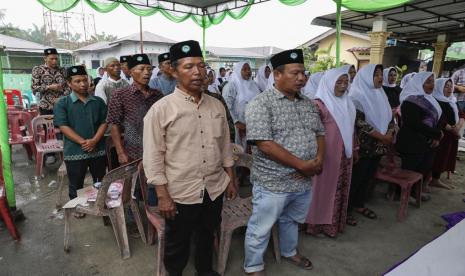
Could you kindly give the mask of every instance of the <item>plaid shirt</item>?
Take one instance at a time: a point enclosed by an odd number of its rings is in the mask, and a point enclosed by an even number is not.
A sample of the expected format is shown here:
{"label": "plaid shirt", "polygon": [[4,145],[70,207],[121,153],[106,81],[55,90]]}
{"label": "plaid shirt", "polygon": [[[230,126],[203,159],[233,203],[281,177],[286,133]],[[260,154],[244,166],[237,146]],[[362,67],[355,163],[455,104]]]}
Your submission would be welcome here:
{"label": "plaid shirt", "polygon": [[[451,78],[453,81],[455,85],[465,86],[465,69],[462,69],[458,70],[453,74]],[[455,93],[456,97],[457,97],[457,101],[465,101],[465,93]]]}
{"label": "plaid shirt", "polygon": [[[44,65],[35,66],[32,70],[32,83],[31,87],[34,94],[40,93],[40,97],[39,108],[47,110],[53,110],[55,104],[60,97],[70,94],[70,91],[66,83],[65,77],[65,70],[63,67],[53,68],[49,67],[44,64]],[[64,87],[62,92],[57,92],[45,89],[46,87],[53,84],[60,84]]]}
{"label": "plaid shirt", "polygon": [[133,84],[125,88],[119,89],[114,91],[108,104],[108,110],[107,123],[118,125],[124,131],[124,148],[128,156],[133,160],[141,158],[143,152],[142,148],[143,126],[143,120],[147,112],[154,103],[163,97],[163,94],[157,90],[149,89],[149,95],[145,98],[143,93]]}

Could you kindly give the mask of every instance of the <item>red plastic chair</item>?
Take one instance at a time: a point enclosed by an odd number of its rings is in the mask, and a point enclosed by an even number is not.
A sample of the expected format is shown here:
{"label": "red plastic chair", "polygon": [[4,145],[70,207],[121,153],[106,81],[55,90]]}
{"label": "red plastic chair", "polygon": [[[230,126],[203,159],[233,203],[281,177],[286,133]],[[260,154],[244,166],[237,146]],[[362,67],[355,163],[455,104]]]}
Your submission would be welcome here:
{"label": "red plastic chair", "polygon": [[[23,107],[23,103],[21,91],[12,89],[4,89],[4,94],[6,98],[8,107],[9,106],[19,106]],[[15,103],[15,96],[18,100],[17,101],[19,102]]]}
{"label": "red plastic chair", "polygon": [[32,125],[34,136],[34,141],[36,149],[36,169],[35,173],[36,177],[42,177],[44,156],[49,153],[60,153],[60,156],[63,160],[63,141],[57,139],[56,136],[57,129],[55,129],[53,121],[53,115],[43,115],[35,117],[32,121]]}
{"label": "red plastic chair", "polygon": [[157,207],[148,205],[148,196],[147,179],[144,172],[142,162],[141,162],[138,169],[140,185],[145,208],[146,214],[148,221],[148,231],[147,242],[150,246],[154,243],[155,237],[155,231],[156,231],[158,239],[157,253],[156,260],[156,276],[164,276],[167,274],[164,265],[163,261],[164,257],[165,235],[165,221],[159,212]]}
{"label": "red plastic chair", "polygon": [[27,112],[21,111],[8,111],[7,116],[8,116],[9,132],[10,132],[9,145],[22,144],[26,150],[29,160],[32,160],[32,156],[36,154],[36,150],[33,136],[32,123],[31,125],[32,118],[31,114]]}
{"label": "red plastic chair", "polygon": [[[15,225],[8,206],[6,195],[4,179],[3,175],[3,171],[4,170],[0,169],[0,218],[4,221],[6,226],[14,240],[20,240],[20,235]],[[0,164],[2,164],[2,157],[0,153]]]}
{"label": "red plastic chair", "polygon": [[[420,208],[421,204],[421,193],[422,189],[423,175],[419,173],[413,171],[401,169],[399,160],[396,160],[395,155],[393,151],[391,151],[383,158],[379,168],[374,177],[379,180],[398,185],[401,189],[400,202],[400,206],[397,217],[398,221],[401,222],[406,218],[409,201],[410,194],[413,186],[416,186],[415,193],[417,207]],[[390,199],[393,200],[393,194]]]}

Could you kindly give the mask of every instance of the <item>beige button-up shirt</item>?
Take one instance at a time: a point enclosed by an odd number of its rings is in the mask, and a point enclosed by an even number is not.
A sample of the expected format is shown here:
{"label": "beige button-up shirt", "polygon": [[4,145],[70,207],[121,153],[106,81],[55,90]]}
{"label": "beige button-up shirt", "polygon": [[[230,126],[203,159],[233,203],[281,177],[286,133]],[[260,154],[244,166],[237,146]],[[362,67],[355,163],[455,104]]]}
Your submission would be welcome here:
{"label": "beige button-up shirt", "polygon": [[226,167],[232,167],[234,163],[230,146],[229,131],[225,110],[221,102],[210,96],[203,94],[199,103],[194,103],[194,98],[177,88],[173,93],[164,97],[155,103],[149,110],[144,119],[143,144],[143,165],[149,184],[156,185],[162,185],[167,184],[168,192],[175,202],[183,204],[193,204],[202,203],[205,189],[213,201],[224,192],[230,180],[224,169]]}

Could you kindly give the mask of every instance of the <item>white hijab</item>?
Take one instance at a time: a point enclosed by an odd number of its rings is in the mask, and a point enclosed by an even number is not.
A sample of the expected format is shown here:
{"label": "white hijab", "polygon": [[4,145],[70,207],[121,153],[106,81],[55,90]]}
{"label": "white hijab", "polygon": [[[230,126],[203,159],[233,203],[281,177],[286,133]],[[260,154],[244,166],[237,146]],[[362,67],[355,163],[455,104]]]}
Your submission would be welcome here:
{"label": "white hijab", "polygon": [[400,86],[402,89],[406,86],[410,79],[414,77],[416,73],[417,72],[413,72],[405,75],[404,76],[401,81]]}
{"label": "white hijab", "polygon": [[376,67],[376,64],[368,64],[361,69],[355,77],[350,89],[350,96],[354,103],[357,109],[365,114],[365,120],[379,132],[383,134],[386,134],[389,124],[392,119],[392,111],[387,97],[382,87],[375,89],[373,80]]}
{"label": "white hijab", "polygon": [[320,99],[325,105],[329,112],[335,120],[341,134],[343,141],[345,150],[345,154],[348,159],[352,156],[353,141],[354,125],[355,125],[356,111],[355,107],[348,95],[348,90],[342,97],[337,97],[334,92],[336,81],[343,75],[349,76],[344,68],[337,68],[326,71],[322,78],[316,92],[315,98]]}
{"label": "white hijab", "polygon": [[265,75],[265,71],[266,67],[271,68],[270,66],[265,64],[260,67],[257,72],[257,76],[256,80],[255,80],[261,92],[265,91],[267,87],[268,79]]}
{"label": "white hijab", "polygon": [[320,82],[322,79],[325,73],[326,72],[316,72],[310,76],[306,84],[302,90],[302,93],[309,98],[313,100],[314,99],[318,89]]}
{"label": "white hijab", "polygon": [[406,86],[403,89],[400,95],[400,101],[401,103],[406,99],[411,96],[422,96],[426,99],[433,105],[437,112],[439,118],[441,117],[442,111],[441,107],[432,94],[426,94],[424,91],[423,86],[425,82],[429,77],[433,75],[433,72],[419,72],[414,75],[408,82]]}
{"label": "white hijab", "polygon": [[274,89],[274,83],[275,83],[273,71],[272,71],[268,79],[267,83],[266,90],[273,89]]}
{"label": "white hijab", "polygon": [[448,102],[454,112],[455,119],[456,125],[459,121],[459,114],[457,104],[456,105],[457,100],[453,93],[448,97],[447,98],[444,94],[444,88],[448,80],[452,82],[452,91],[454,91],[454,84],[452,79],[448,78],[438,78],[440,79],[436,79],[433,94],[432,92],[433,97],[439,101],[446,102]]}
{"label": "white hijab", "polygon": [[389,74],[391,70],[394,70],[396,73],[397,75],[397,69],[394,67],[390,67],[383,70],[383,86],[390,87],[396,87],[396,85],[397,77],[396,80],[393,84],[390,84],[388,78],[389,78]]}
{"label": "white hijab", "polygon": [[[348,75],[350,70],[350,68],[353,67],[354,67],[354,68],[356,72],[355,66],[352,64],[347,64],[340,67],[340,68],[344,70],[345,74],[346,72]],[[350,76],[350,74],[349,77],[349,88],[350,86],[353,82],[353,78],[351,81]]]}
{"label": "white hijab", "polygon": [[208,85],[207,90],[212,93],[216,93],[219,94],[219,91],[215,81],[216,79],[216,75],[215,71],[211,69],[207,69],[207,79],[210,72],[212,72],[213,76],[213,82]]}
{"label": "white hijab", "polygon": [[237,90],[237,100],[239,104],[243,103],[247,103],[253,99],[257,95],[261,92],[260,91],[256,83],[252,79],[246,80],[242,78],[241,71],[243,67],[246,63],[250,66],[250,62],[239,62],[234,65],[233,73],[230,78],[230,82],[234,84]]}

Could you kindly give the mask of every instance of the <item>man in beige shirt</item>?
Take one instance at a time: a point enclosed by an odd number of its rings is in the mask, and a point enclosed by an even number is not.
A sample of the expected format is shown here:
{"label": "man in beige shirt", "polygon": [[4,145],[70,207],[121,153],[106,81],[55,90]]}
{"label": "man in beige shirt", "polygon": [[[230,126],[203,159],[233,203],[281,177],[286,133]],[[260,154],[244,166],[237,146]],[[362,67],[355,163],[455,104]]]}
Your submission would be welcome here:
{"label": "man in beige shirt", "polygon": [[182,275],[182,271],[188,262],[190,239],[194,232],[196,239],[195,267],[199,276],[220,275],[212,270],[213,234],[220,224],[223,199],[224,194],[227,200],[234,199],[237,193],[233,178],[233,161],[229,137],[229,130],[224,107],[219,101],[210,96],[202,94],[202,87],[206,74],[206,66],[203,60],[200,45],[195,41],[185,41],[173,45],[170,49],[173,76],[179,81],[175,91],[154,104],[148,112],[144,119],[143,148],[143,165],[149,184],[155,185],[158,198],[158,206],[161,213],[166,219],[166,236],[164,262],[166,270],[170,276]]}

